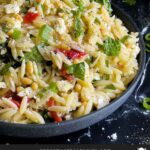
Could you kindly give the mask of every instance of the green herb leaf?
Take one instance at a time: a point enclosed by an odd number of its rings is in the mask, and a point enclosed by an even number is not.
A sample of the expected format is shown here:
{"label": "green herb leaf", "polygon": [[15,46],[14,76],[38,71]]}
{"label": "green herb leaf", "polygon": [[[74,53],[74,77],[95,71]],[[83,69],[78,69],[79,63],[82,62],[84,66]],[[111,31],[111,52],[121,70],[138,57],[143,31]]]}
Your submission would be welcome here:
{"label": "green herb leaf", "polygon": [[69,66],[65,66],[67,70],[67,71],[69,74],[73,74],[76,78],[78,78],[82,80],[84,80],[85,72],[85,66],[84,62],[83,62]]}
{"label": "green herb leaf", "polygon": [[51,28],[51,27],[47,25],[43,25],[40,30],[39,32],[39,36],[41,39],[42,40],[46,42],[47,42],[51,35],[50,36]]}
{"label": "green herb leaf", "polygon": [[150,98],[144,98],[143,102],[143,106],[146,110],[150,110]]}
{"label": "green herb leaf", "polygon": [[109,66],[109,62],[110,61],[106,60],[105,63],[108,68]]}
{"label": "green herb leaf", "polygon": [[136,0],[123,0],[123,2],[131,6],[135,5],[136,4]]}
{"label": "green herb leaf", "polygon": [[112,84],[108,85],[105,87],[105,89],[116,90],[116,87]]}
{"label": "green herb leaf", "polygon": [[78,18],[75,18],[74,25],[73,29],[74,27],[72,35],[74,39],[76,39],[81,36],[84,32],[84,29],[80,18],[76,17]]}
{"label": "green herb leaf", "polygon": [[4,75],[8,73],[10,66],[11,68],[12,63],[9,63],[4,66],[3,67],[0,71],[0,75]]}
{"label": "green herb leaf", "polygon": [[73,0],[73,1],[78,7],[77,11],[73,11],[74,17],[75,17],[74,22],[72,36],[75,40],[76,39],[81,36],[84,32],[84,28],[81,20],[82,13],[84,9],[82,0]]}
{"label": "green herb leaf", "polygon": [[57,84],[55,82],[51,82],[49,85],[49,88],[52,92],[57,93],[58,93],[58,91]]}
{"label": "green herb leaf", "polygon": [[72,0],[74,4],[81,8],[82,6],[83,8],[83,1],[81,0]]}
{"label": "green herb leaf", "polygon": [[55,93],[59,93],[58,92],[57,84],[55,82],[51,82],[48,87],[45,88],[40,91],[38,95],[41,97],[43,97],[47,91],[48,92],[50,90]]}
{"label": "green herb leaf", "polygon": [[105,55],[106,54],[109,56],[118,56],[121,48],[121,45],[119,40],[115,40],[109,37],[104,41],[103,47]]}
{"label": "green herb leaf", "polygon": [[12,35],[12,38],[16,40],[20,38],[21,38],[22,34],[20,30],[16,28],[15,28]]}
{"label": "green herb leaf", "polygon": [[125,43],[130,37],[131,36],[127,35],[125,36],[121,39],[119,40],[123,43]]}
{"label": "green herb leaf", "polygon": [[73,73],[75,77],[80,78],[78,79],[84,80],[85,72],[85,65],[83,61],[82,63],[81,63],[74,65],[74,73]]}
{"label": "green herb leaf", "polygon": [[35,47],[34,47],[31,52],[28,52],[25,54],[23,59],[27,60],[25,61],[31,60],[29,61],[34,61],[38,63],[42,63],[44,60],[42,56],[39,52],[37,48]]}

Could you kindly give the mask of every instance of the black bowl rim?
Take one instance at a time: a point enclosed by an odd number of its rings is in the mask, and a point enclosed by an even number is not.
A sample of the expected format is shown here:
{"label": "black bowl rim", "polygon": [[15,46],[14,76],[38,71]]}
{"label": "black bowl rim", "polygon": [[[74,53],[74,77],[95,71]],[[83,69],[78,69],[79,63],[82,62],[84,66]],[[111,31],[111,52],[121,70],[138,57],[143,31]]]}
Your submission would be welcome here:
{"label": "black bowl rim", "polygon": [[117,10],[121,12],[129,21],[132,24],[136,31],[137,32],[139,33],[139,42],[141,49],[141,51],[139,55],[140,57],[141,62],[140,63],[138,72],[134,79],[130,84],[126,90],[117,98],[110,102],[109,104],[102,108],[98,110],[94,111],[87,115],[83,116],[79,118],[71,119],[73,120],[64,121],[60,123],[54,123],[38,124],[24,124],[12,123],[4,121],[0,121],[0,124],[4,126],[6,125],[8,128],[11,127],[23,129],[25,128],[28,129],[38,129],[51,127],[54,128],[58,127],[59,129],[61,126],[65,126],[69,124],[74,124],[88,119],[86,118],[90,118],[96,116],[94,115],[101,111],[102,111],[108,107],[115,104],[117,102],[122,100],[121,97],[124,97],[128,95],[128,93],[138,81],[139,81],[144,70],[145,63],[146,59],[146,54],[144,50],[145,50],[144,41],[142,36],[139,31],[139,29],[135,23],[130,16],[125,13],[122,9],[118,8],[118,6],[113,3],[112,2],[112,6]]}

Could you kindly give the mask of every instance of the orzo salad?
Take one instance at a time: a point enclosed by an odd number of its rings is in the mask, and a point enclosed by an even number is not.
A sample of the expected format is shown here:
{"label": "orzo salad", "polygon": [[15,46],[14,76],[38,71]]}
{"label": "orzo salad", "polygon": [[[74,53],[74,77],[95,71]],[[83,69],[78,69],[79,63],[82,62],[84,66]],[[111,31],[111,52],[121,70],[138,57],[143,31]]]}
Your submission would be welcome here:
{"label": "orzo salad", "polygon": [[109,104],[111,100],[119,97],[136,75],[138,68],[138,63],[136,58],[140,50],[138,42],[138,33],[130,33],[127,28],[123,25],[122,21],[113,14],[109,0],[0,0],[0,120],[16,123],[26,124],[33,123],[43,124],[47,122],[60,122],[80,117],[88,114],[93,111],[101,108]]}

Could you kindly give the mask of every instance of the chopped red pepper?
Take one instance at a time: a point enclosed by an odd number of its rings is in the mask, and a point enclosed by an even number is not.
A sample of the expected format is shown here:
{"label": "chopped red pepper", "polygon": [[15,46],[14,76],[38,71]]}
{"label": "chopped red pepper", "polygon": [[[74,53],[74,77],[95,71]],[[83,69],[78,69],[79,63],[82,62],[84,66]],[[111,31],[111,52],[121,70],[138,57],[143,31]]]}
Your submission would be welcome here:
{"label": "chopped red pepper", "polygon": [[24,17],[24,23],[30,24],[31,23],[40,15],[38,13],[28,12]]}
{"label": "chopped red pepper", "polygon": [[19,109],[20,107],[20,102],[17,101],[13,99],[10,100],[13,102]]}
{"label": "chopped red pepper", "polygon": [[60,71],[61,76],[62,76],[68,80],[68,81],[72,81],[74,77],[72,75],[68,74],[66,69],[64,68],[63,67]]}
{"label": "chopped red pepper", "polygon": [[57,123],[62,122],[62,118],[59,116],[58,116],[57,112],[50,111],[52,112],[50,112],[52,117],[53,119],[54,117],[54,119]]}
{"label": "chopped red pepper", "polygon": [[[52,115],[50,116],[56,121],[54,122],[58,122],[56,123],[62,122],[62,118],[59,116],[58,116],[57,112],[51,111],[48,112]],[[49,108],[50,107],[55,105],[55,103],[54,99],[51,98],[48,102],[47,104]]]}
{"label": "chopped red pepper", "polygon": [[72,50],[68,51],[62,49],[58,49],[55,51],[58,51],[62,53],[66,56],[69,58],[67,59],[77,59],[75,58],[80,59],[82,57],[86,55],[86,53],[84,52],[80,52],[76,50]]}
{"label": "chopped red pepper", "polygon": [[[16,104],[19,109],[21,104],[22,98],[23,97],[18,96],[17,93],[13,93],[12,91],[8,91],[5,96],[7,98],[11,98],[11,101],[15,104]],[[28,102],[29,102],[33,99],[30,98],[28,98]]]}

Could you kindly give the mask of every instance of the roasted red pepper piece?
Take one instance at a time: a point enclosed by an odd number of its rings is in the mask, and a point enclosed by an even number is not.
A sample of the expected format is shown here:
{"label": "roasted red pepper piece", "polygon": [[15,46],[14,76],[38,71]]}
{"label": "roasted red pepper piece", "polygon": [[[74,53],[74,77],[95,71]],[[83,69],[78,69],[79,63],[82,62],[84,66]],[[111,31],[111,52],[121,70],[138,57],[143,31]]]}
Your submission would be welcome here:
{"label": "roasted red pepper piece", "polygon": [[[56,123],[62,122],[62,118],[59,116],[58,116],[57,112],[51,111],[48,112],[52,115],[50,116],[56,121],[54,122],[58,122]],[[49,108],[50,107],[55,105],[55,103],[54,99],[51,98],[48,102],[47,104]]]}
{"label": "roasted red pepper piece", "polygon": [[10,100],[13,102],[19,109],[20,107],[20,102],[17,101],[13,99]]}
{"label": "roasted red pepper piece", "polygon": [[67,59],[79,59],[87,54],[84,52],[80,52],[76,50],[69,50],[69,51],[61,49],[57,49],[56,51],[58,51],[62,53],[66,56],[69,58]]}
{"label": "roasted red pepper piece", "polygon": [[30,24],[31,23],[40,15],[38,13],[28,12],[24,17],[24,23]]}
{"label": "roasted red pepper piece", "polygon": [[72,81],[74,78],[72,75],[68,74],[66,69],[64,68],[63,67],[60,71],[60,75],[67,79],[68,81]]}

